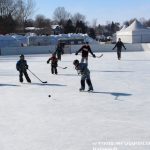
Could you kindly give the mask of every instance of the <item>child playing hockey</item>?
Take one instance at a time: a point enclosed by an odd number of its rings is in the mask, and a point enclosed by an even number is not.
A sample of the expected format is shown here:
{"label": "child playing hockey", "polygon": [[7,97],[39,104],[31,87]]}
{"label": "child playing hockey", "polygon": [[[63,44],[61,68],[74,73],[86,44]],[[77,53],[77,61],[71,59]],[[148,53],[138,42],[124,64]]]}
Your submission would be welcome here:
{"label": "child playing hockey", "polygon": [[79,63],[79,59],[78,61],[77,59],[73,61],[73,63],[75,67],[75,68],[78,72],[78,74],[81,74],[81,88],[78,90],[83,91],[85,90],[85,79],[89,88],[88,91],[93,91],[93,88],[90,77],[90,72],[88,68],[87,69],[87,64],[85,63]]}
{"label": "child playing hockey", "polygon": [[88,65],[88,53],[90,52],[93,57],[95,58],[96,57],[94,53],[93,55],[93,52],[92,52],[90,47],[87,41],[75,54],[76,55],[78,55],[79,52],[82,52],[81,64],[82,63],[84,62],[84,59]]}
{"label": "child playing hockey", "polygon": [[19,71],[19,80],[22,84],[23,80],[23,75],[24,75],[28,83],[31,83],[31,81],[28,75],[27,71],[28,67],[27,62],[24,57],[24,55],[20,55],[20,60],[17,62],[16,67],[17,71]]}
{"label": "child playing hockey", "polygon": [[54,74],[54,73],[57,74],[58,73],[57,70],[58,63],[57,65],[58,61],[58,58],[57,60],[56,55],[57,54],[53,53],[52,57],[50,57],[47,61],[47,65],[51,60],[51,73]]}
{"label": "child playing hockey", "polygon": [[63,45],[62,47],[61,43],[58,43],[57,47],[56,48],[55,52],[57,55],[58,60],[62,61],[61,60],[61,56],[64,52],[63,49]]}

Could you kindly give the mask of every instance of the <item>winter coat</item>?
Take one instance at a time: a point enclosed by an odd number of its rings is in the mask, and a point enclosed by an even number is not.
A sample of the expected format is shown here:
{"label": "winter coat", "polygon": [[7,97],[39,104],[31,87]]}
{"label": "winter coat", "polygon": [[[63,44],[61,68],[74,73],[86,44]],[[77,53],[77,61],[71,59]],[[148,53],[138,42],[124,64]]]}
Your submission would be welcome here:
{"label": "winter coat", "polygon": [[85,63],[79,63],[78,67],[77,65],[75,69],[79,72],[77,73],[80,74],[83,76],[88,76],[90,73],[89,69],[87,68],[87,64]]}
{"label": "winter coat", "polygon": [[126,49],[123,43],[124,42],[118,41],[113,49],[115,49],[117,47],[118,50],[121,50],[123,46],[125,49]]}
{"label": "winter coat", "polygon": [[88,57],[88,53],[90,52],[93,56],[94,57],[95,56],[91,50],[90,46],[88,45],[83,45],[76,53],[76,55],[80,52],[82,51],[82,57]]}
{"label": "winter coat", "polygon": [[26,72],[26,71],[28,68],[27,61],[25,60],[19,60],[16,65],[16,69],[19,71]]}
{"label": "winter coat", "polygon": [[58,63],[57,65],[58,61],[58,58],[57,60],[56,56],[53,56],[47,60],[47,62],[48,64],[51,60],[51,65],[57,67]]}
{"label": "winter coat", "polygon": [[55,53],[58,55],[60,55],[64,53],[63,48],[61,46],[57,46]]}

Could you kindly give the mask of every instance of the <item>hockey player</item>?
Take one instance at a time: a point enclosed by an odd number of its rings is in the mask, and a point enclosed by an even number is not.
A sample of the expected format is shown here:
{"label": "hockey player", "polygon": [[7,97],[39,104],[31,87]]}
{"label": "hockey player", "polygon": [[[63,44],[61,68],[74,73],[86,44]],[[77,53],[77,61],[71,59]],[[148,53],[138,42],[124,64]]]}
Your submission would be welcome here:
{"label": "hockey player", "polygon": [[92,52],[88,42],[87,42],[74,54],[77,55],[78,55],[79,52],[83,52],[82,53],[81,63],[83,63],[85,59],[86,63],[87,65],[88,63],[88,53],[90,52],[93,57],[95,58],[96,57],[94,53],[93,55],[93,52]]}
{"label": "hockey player", "polygon": [[126,48],[121,40],[121,38],[119,38],[118,41],[112,50],[114,50],[117,46],[117,56],[119,61],[121,58],[121,51],[123,46],[126,51]]}
{"label": "hockey player", "polygon": [[87,90],[89,91],[93,91],[93,88],[90,77],[90,72],[88,68],[87,69],[87,64],[85,63],[79,63],[79,59],[78,61],[77,59],[73,61],[73,66],[74,64],[76,71],[77,69],[78,74],[81,74],[81,88],[78,90],[83,91],[85,90],[85,79],[86,81],[89,89]]}
{"label": "hockey player", "polygon": [[28,83],[31,83],[31,81],[28,75],[27,71],[28,67],[27,62],[25,59],[24,55],[20,55],[20,60],[17,62],[16,67],[17,71],[19,71],[19,80],[22,84],[23,80],[23,75],[24,75]]}
{"label": "hockey player", "polygon": [[61,60],[61,56],[64,52],[63,47],[61,44],[62,43],[58,43],[57,47],[55,51],[55,52],[57,55],[58,60]]}
{"label": "hockey player", "polygon": [[53,53],[52,57],[50,57],[47,61],[47,65],[51,60],[51,73],[54,74],[54,73],[57,74],[58,72],[57,73],[58,60],[56,57],[56,55],[57,54]]}

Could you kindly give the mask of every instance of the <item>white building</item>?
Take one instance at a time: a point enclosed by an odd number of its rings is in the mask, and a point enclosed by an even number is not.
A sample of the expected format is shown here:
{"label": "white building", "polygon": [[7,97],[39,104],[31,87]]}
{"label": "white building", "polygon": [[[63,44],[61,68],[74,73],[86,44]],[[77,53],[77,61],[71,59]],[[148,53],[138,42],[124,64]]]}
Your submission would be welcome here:
{"label": "white building", "polygon": [[150,29],[144,27],[141,23],[136,20],[131,24],[131,25],[126,28],[121,29],[121,30],[116,33],[117,39],[120,38],[121,38],[121,40],[125,43],[150,43]]}

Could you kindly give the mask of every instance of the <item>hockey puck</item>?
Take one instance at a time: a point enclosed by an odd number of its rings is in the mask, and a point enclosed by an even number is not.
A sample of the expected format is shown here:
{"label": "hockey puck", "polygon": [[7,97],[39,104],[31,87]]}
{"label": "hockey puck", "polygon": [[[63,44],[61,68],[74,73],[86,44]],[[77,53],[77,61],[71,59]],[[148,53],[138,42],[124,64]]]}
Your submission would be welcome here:
{"label": "hockey puck", "polygon": [[51,95],[48,95],[48,97],[51,97]]}

